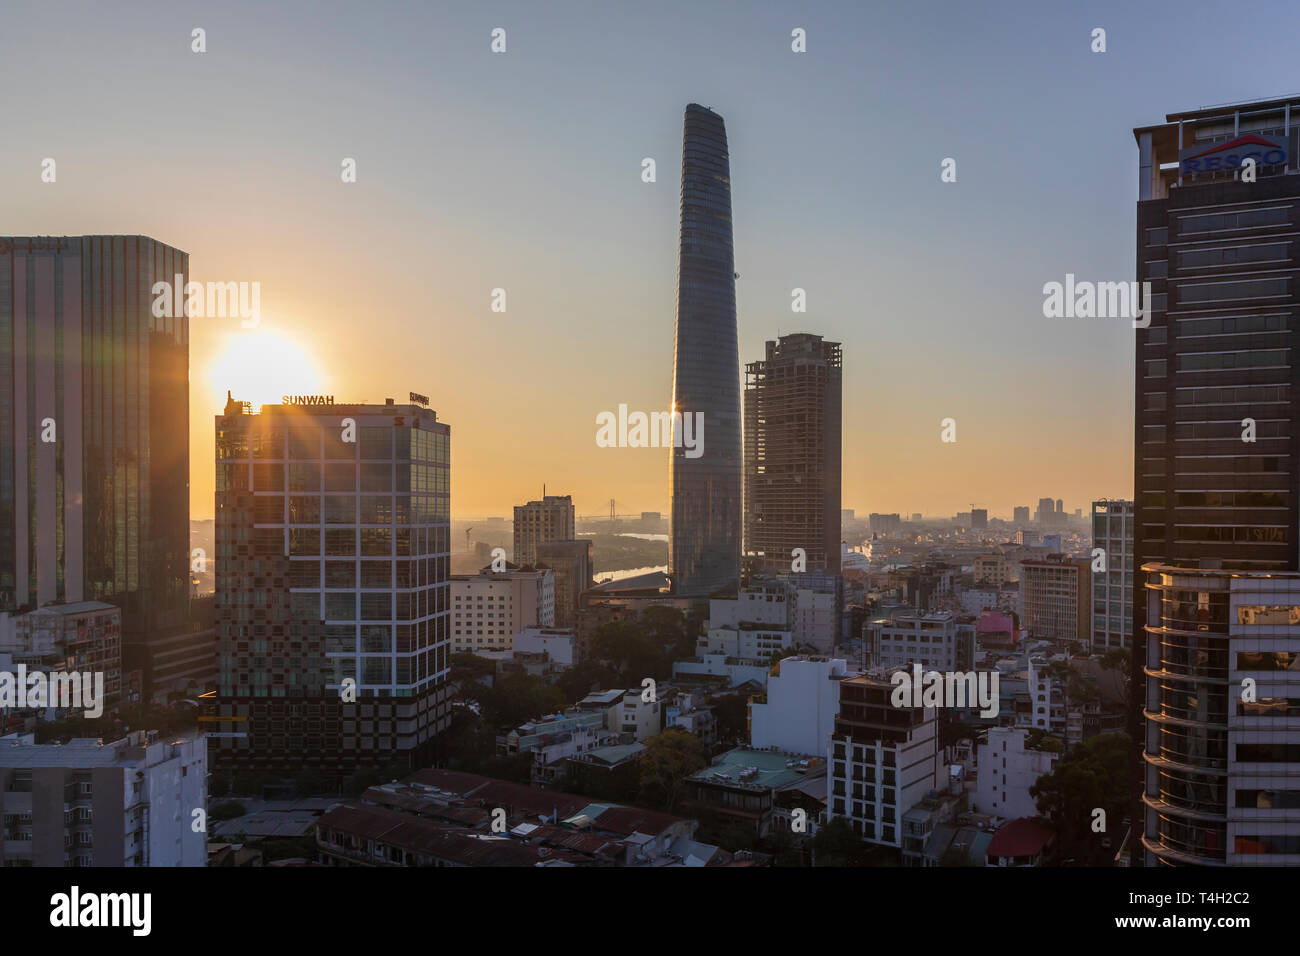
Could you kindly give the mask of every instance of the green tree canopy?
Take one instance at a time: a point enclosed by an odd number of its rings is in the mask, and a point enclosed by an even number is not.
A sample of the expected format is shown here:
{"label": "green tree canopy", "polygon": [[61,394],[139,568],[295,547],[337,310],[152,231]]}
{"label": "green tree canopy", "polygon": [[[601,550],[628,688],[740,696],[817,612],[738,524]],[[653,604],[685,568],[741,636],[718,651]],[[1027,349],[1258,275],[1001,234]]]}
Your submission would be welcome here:
{"label": "green tree canopy", "polygon": [[647,739],[641,757],[641,799],[672,813],[680,797],[686,777],[708,766],[708,759],[703,745],[696,736],[679,727],[669,727],[660,733]]}

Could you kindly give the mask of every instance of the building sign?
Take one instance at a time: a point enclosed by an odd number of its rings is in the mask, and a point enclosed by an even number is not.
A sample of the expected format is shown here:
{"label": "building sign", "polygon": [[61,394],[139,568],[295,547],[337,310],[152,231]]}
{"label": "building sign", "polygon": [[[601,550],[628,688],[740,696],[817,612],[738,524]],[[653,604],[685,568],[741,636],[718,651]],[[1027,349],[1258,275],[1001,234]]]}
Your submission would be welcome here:
{"label": "building sign", "polygon": [[332,395],[301,395],[289,396],[282,396],[282,405],[305,406],[317,406],[334,405],[334,400]]}
{"label": "building sign", "polygon": [[1285,139],[1251,134],[1245,134],[1224,142],[1209,144],[1200,144],[1180,151],[1180,168],[1182,173],[1194,173],[1237,169],[1241,168],[1246,159],[1254,159],[1258,166],[1285,164],[1288,158],[1288,145]]}
{"label": "building sign", "polygon": [[419,393],[409,392],[409,400],[413,403],[428,407],[429,402],[429,398],[426,396],[418,394]]}

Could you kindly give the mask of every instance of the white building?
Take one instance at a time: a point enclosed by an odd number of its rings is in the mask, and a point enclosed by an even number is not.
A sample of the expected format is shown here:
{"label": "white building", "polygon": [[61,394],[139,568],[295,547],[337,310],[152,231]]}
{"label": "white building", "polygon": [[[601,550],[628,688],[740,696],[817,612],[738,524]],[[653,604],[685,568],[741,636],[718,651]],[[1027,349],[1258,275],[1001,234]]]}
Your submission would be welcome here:
{"label": "white building", "polygon": [[793,602],[789,589],[783,581],[771,579],[741,590],[737,599],[715,599],[710,601],[710,616],[707,635],[697,642],[697,656],[717,655],[742,661],[764,663],[774,653],[794,644],[795,636],[792,624]]}
{"label": "white building", "polygon": [[474,575],[454,576],[450,579],[452,652],[512,651],[514,636],[529,627],[551,627],[554,622],[554,579],[551,569],[529,570],[514,569],[501,572],[485,572]]}
{"label": "white building", "polygon": [[617,708],[610,712],[610,728],[624,734],[632,734],[635,740],[640,742],[661,732],[663,721],[661,714],[662,704],[657,699],[647,700],[649,694],[648,689],[632,689],[624,692]]}
{"label": "white building", "polygon": [[967,671],[973,667],[973,628],[960,629],[951,612],[937,612],[920,616],[913,614],[900,614],[888,619],[873,621],[866,626],[867,650],[871,666],[888,669],[911,666],[914,662],[938,671]]}
{"label": "white building", "polygon": [[962,591],[960,598],[961,608],[967,614],[977,615],[987,608],[992,608],[996,609],[1000,607],[1000,592],[996,590],[982,589],[967,589]]}
{"label": "white building", "polygon": [[1035,799],[1030,796],[1029,789],[1042,775],[1051,773],[1058,754],[1026,747],[1027,731],[1023,729],[996,727],[989,730],[986,742],[981,743],[978,749],[977,779],[974,812],[1010,819],[1038,816]]}
{"label": "white building", "polygon": [[813,648],[817,654],[830,654],[836,646],[840,624],[840,608],[835,593],[803,587],[793,587],[793,600],[791,622],[795,646]]}
{"label": "white building", "polygon": [[576,638],[574,628],[526,627],[513,637],[513,651],[521,653],[545,654],[557,664],[571,668],[575,662],[575,652]]}
{"label": "white building", "polygon": [[207,865],[206,832],[194,829],[195,811],[206,811],[207,744],[203,737],[150,742],[141,731],[105,745],[99,739],[79,738],[64,744],[36,744],[32,734],[15,734],[0,738],[0,814],[4,830],[0,845],[0,866],[101,867],[202,867]]}
{"label": "white building", "polygon": [[762,750],[771,747],[791,753],[821,754],[825,752],[839,706],[839,683],[848,674],[846,662],[841,659],[824,659],[799,656],[782,659],[773,669],[767,681],[767,702],[750,704],[751,747]]}

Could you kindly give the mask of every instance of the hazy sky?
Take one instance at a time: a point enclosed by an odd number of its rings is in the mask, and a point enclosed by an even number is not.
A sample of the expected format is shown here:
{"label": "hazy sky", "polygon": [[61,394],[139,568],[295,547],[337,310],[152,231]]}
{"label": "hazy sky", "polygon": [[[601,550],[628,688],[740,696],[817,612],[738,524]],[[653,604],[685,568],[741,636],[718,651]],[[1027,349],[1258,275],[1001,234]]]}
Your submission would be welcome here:
{"label": "hazy sky", "polygon": [[[0,61],[5,77],[0,235],[146,234],[191,253],[191,280],[261,282],[262,325],[247,331],[234,318],[191,321],[192,515],[211,516],[213,419],[229,386],[254,403],[305,390],[364,402],[422,392],[452,429],[454,516],[499,515],[542,491],[573,494],[580,514],[667,510],[667,454],[662,450],[597,448],[595,418],[601,410],[666,408],[671,389],[682,111],[693,100],[724,115],[730,140],[741,362],[754,361],[777,332],[812,331],[844,343],[844,507],[949,515],[973,503],[999,516],[1050,494],[1072,511],[1096,497],[1131,495],[1133,331],[1123,319],[1044,319],[1042,285],[1071,273],[1101,282],[1133,279],[1137,153],[1131,129],[1201,105],[1295,93],[1293,4],[979,3],[516,3],[56,3],[9,0],[0,23]],[[957,443],[940,443],[942,418],[957,419]],[[807,289],[808,313],[791,313],[792,288]],[[357,159],[357,183],[340,182],[343,158]],[[1090,52],[1092,28],[1106,29],[1107,53]],[[44,157],[57,159],[57,183],[40,182]],[[944,157],[957,159],[957,182],[939,181]],[[506,29],[507,52],[490,52],[492,28]],[[641,182],[642,158],[656,159],[658,182]],[[490,311],[492,289],[507,290],[507,313]],[[193,28],[206,30],[207,53],[190,52]],[[791,52],[793,28],[807,30],[807,53]]]}

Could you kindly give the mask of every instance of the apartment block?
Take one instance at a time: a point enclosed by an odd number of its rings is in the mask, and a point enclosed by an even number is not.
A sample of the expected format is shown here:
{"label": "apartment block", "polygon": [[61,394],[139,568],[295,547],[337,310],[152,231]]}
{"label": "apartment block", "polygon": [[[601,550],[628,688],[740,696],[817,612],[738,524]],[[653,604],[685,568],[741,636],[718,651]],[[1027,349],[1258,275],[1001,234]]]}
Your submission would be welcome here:
{"label": "apartment block", "polygon": [[575,537],[575,512],[571,496],[544,495],[542,499],[530,501],[523,505],[514,507],[513,544],[512,561],[521,567],[535,565],[538,559],[536,548],[539,543],[554,541],[572,541]]}
{"label": "apartment block", "polygon": [[829,754],[829,818],[844,817],[863,841],[901,848],[903,840],[902,817],[931,791],[937,789],[941,779],[936,716],[934,708],[897,708],[890,702],[894,685],[888,680],[862,674],[840,681],[840,709],[833,728]]}
{"label": "apartment block", "polygon": [[15,734],[0,738],[0,813],[4,830],[0,846],[0,865],[12,867],[203,867],[207,864],[206,833],[193,830],[194,810],[206,808],[207,747],[201,736],[159,741],[156,734],[137,732],[106,745],[100,739],[78,738],[63,744],[36,744],[33,734]]}
{"label": "apartment block", "polygon": [[1022,624],[1031,630],[1035,638],[1088,645],[1091,635],[1091,562],[1087,560],[1050,557],[1043,560],[1021,561],[1021,604]]}
{"label": "apartment block", "polygon": [[529,627],[551,627],[554,622],[554,577],[550,569],[524,570],[515,568],[496,573],[486,568],[477,575],[454,575],[450,579],[451,615],[451,653],[473,653],[485,651],[508,651],[512,649],[514,636]]}

